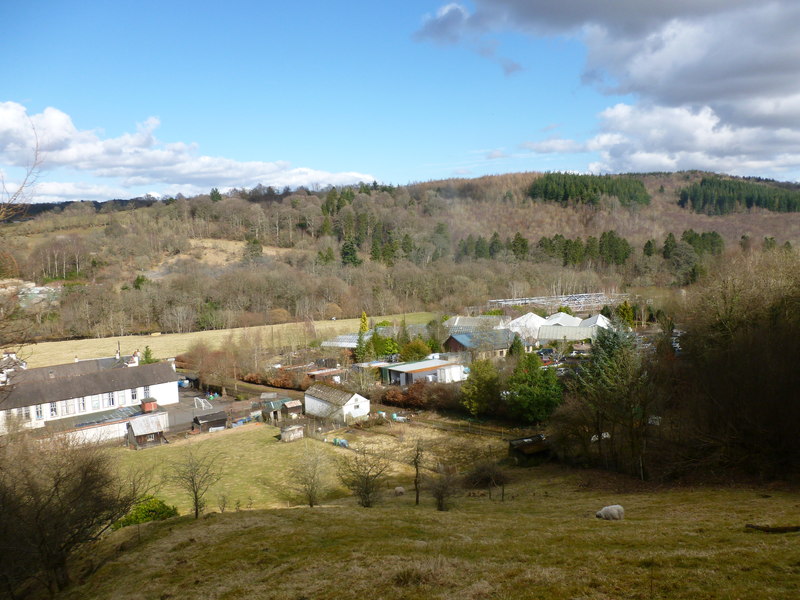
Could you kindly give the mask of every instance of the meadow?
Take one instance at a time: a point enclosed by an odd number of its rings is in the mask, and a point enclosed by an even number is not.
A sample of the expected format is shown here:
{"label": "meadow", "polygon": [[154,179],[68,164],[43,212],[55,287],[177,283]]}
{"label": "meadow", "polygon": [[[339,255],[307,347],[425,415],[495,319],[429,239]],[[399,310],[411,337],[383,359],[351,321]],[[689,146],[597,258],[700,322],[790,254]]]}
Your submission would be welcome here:
{"label": "meadow", "polygon": [[[429,495],[416,507],[412,494],[396,497],[387,493],[377,508],[363,509],[338,489],[319,507],[259,508],[284,502],[280,494],[265,490],[254,498],[254,510],[211,512],[196,520],[188,516],[115,531],[76,564],[79,584],[57,597],[67,599],[267,598],[281,600],[306,598],[325,599],[531,598],[608,600],[621,598],[718,599],[786,599],[800,597],[800,533],[769,534],[746,528],[745,524],[798,525],[800,495],[789,486],[693,486],[657,487],[606,473],[570,469],[553,464],[530,468],[509,468],[514,480],[506,489],[505,498],[458,494],[448,512],[437,512]],[[225,451],[228,469],[241,473],[238,482],[230,481],[226,492],[240,495],[254,489],[258,476],[280,481],[288,461],[304,448],[302,443],[282,444],[274,440],[272,427],[256,426],[189,441]],[[177,445],[125,454],[133,461],[163,464],[182,449]],[[612,503],[624,505],[626,520],[612,523],[594,518],[595,510]],[[390,444],[408,443],[410,430],[361,435]],[[387,487],[400,483],[410,487],[411,470],[398,463]],[[173,491],[165,487],[159,494],[185,508]],[[326,445],[332,455],[348,452]]]}
{"label": "meadow", "polygon": [[[189,350],[193,344],[204,343],[213,348],[219,348],[230,340],[243,335],[260,336],[264,347],[276,351],[283,348],[307,347],[311,342],[323,340],[342,334],[358,332],[360,319],[342,319],[298,323],[290,323],[243,328],[210,330],[178,334],[138,335],[98,338],[93,338],[37,343],[24,346],[22,353],[31,368],[71,362],[77,357],[83,359],[113,356],[119,343],[122,354],[131,354],[137,349],[143,351],[146,346],[150,347],[155,357],[160,358],[174,357]],[[388,320],[399,324],[404,317],[409,324],[427,323],[436,316],[431,312],[418,312],[374,317],[374,321]]]}

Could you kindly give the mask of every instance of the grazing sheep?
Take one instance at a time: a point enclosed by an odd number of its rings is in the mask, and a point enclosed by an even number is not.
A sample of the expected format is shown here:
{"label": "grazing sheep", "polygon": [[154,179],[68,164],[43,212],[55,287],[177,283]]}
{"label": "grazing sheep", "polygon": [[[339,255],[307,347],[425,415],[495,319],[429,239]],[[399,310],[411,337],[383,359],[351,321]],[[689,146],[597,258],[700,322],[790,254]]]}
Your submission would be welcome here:
{"label": "grazing sheep", "polygon": [[603,508],[596,513],[596,518],[600,519],[609,520],[624,520],[624,508],[620,505],[611,505]]}
{"label": "grazing sheep", "polygon": [[401,496],[405,494],[405,490],[403,486],[399,486],[395,487],[394,492],[395,496]]}

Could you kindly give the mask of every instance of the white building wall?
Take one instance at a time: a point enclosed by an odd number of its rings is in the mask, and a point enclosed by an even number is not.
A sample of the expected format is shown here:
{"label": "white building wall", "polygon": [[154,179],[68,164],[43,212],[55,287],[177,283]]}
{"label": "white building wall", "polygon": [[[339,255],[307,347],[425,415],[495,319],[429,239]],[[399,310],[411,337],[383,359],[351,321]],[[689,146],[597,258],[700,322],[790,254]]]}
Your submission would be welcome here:
{"label": "white building wall", "polygon": [[341,420],[342,417],[341,410],[337,407],[307,394],[305,396],[305,414],[322,418],[327,418],[335,420]]}
{"label": "white building wall", "polygon": [[356,393],[345,405],[342,409],[346,422],[363,419],[369,417],[370,407],[370,400]]}
{"label": "white building wall", "polygon": [[450,383],[464,381],[467,377],[464,371],[464,367],[461,365],[449,365],[438,369],[438,383]]}
{"label": "white building wall", "polygon": [[[113,392],[60,401],[52,403],[48,402],[28,407],[27,416],[24,408],[0,411],[0,435],[7,432],[7,421],[16,418],[23,427],[32,428],[42,427],[48,422],[70,417],[88,416],[94,413],[125,406],[138,406],[145,397],[145,387],[138,387],[134,396],[133,390],[129,389],[117,390]],[[168,382],[149,386],[149,396],[156,400],[159,406],[176,404],[179,400],[178,386],[176,382]]]}

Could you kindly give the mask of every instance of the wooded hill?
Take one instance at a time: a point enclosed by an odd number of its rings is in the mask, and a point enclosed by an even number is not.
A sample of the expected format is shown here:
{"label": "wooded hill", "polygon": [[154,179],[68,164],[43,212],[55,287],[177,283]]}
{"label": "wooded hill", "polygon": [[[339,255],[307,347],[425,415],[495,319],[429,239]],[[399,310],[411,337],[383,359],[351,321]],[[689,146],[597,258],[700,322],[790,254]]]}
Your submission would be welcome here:
{"label": "wooded hill", "polygon": [[[418,183],[398,187],[367,184],[339,189],[280,191],[261,186],[188,198],[178,197],[141,205],[76,203],[38,215],[27,222],[2,225],[1,275],[62,286],[60,306],[17,313],[34,337],[51,339],[158,331],[178,332],[322,318],[428,310],[456,313],[492,298],[687,284],[703,276],[721,255],[796,245],[800,240],[800,214],[771,212],[759,205],[728,202],[735,211],[722,215],[699,213],[680,206],[681,197],[711,175],[697,172],[594,177],[562,174],[525,173]],[[766,189],[792,191],[790,184],[720,178]]]}

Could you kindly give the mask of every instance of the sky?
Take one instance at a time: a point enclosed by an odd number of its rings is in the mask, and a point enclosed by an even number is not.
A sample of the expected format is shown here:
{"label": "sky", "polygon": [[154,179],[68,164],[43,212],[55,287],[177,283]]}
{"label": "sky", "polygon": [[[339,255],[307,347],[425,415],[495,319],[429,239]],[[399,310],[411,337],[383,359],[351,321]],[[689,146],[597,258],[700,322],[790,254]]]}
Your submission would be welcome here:
{"label": "sky", "polygon": [[0,4],[0,167],[6,200],[38,157],[37,184],[27,189],[27,201],[102,200],[152,195],[190,195],[259,185],[321,188],[364,181],[400,185],[427,180],[526,171],[564,171],[596,173],[702,170],[791,181],[800,180],[800,3],[795,0],[476,0],[452,3],[423,0],[386,1],[154,0],[3,0]]}

